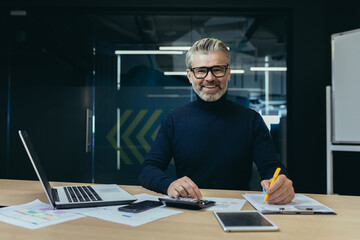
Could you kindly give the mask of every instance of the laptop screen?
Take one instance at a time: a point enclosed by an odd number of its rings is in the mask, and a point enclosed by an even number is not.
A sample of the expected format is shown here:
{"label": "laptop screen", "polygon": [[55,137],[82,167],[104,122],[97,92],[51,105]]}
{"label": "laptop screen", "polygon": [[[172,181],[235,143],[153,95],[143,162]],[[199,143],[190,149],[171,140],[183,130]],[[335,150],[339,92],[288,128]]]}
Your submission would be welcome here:
{"label": "laptop screen", "polygon": [[53,201],[51,187],[48,179],[40,163],[40,161],[37,155],[28,135],[26,131],[23,131],[19,130],[19,134],[24,146],[33,166],[40,181],[44,189],[51,204],[53,205]]}

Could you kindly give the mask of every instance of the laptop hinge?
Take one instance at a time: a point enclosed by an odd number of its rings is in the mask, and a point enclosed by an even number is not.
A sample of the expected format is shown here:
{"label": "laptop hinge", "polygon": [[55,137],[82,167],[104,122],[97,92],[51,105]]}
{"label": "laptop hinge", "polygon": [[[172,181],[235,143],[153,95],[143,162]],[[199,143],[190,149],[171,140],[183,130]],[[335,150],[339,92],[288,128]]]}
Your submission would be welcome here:
{"label": "laptop hinge", "polygon": [[51,190],[52,192],[52,197],[54,202],[59,202],[59,197],[57,189],[52,188]]}

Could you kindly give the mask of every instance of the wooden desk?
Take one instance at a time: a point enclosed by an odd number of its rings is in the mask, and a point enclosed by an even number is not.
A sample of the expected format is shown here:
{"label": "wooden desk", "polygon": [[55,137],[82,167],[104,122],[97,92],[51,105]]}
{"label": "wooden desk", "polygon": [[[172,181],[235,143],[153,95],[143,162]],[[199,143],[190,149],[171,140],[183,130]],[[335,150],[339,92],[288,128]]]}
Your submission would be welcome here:
{"label": "wooden desk", "polygon": [[[320,195],[309,194],[307,195],[335,210],[338,215],[266,215],[280,228],[280,232],[223,232],[211,211],[196,211],[186,210],[182,213],[155,221],[138,227],[132,227],[88,217],[83,218],[35,230],[30,230],[0,222],[0,240],[14,239],[43,240],[56,239],[75,240],[84,239],[90,240],[95,239],[142,239],[146,240],[153,239],[159,240],[188,239],[239,239],[243,240],[250,239],[271,240],[288,239],[305,239],[309,240],[324,239],[328,240],[335,239],[360,239],[360,197],[350,196]],[[19,205],[38,199],[44,202],[48,202],[39,181],[5,180],[0,180],[0,205]],[[215,197],[242,198],[243,191],[211,190],[202,190],[203,196]],[[157,194],[138,186],[121,186],[132,194],[144,193]],[[55,186],[70,185],[69,183],[56,183],[51,184]],[[249,210],[253,208],[247,202],[243,209]]]}

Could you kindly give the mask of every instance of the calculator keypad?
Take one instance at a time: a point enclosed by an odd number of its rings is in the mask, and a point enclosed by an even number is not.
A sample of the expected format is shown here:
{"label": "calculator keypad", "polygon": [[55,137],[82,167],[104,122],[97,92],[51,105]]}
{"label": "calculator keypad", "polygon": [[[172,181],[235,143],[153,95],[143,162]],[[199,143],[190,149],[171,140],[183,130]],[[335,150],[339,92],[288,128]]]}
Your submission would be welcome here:
{"label": "calculator keypad", "polygon": [[199,200],[188,198],[180,198],[176,199],[170,198],[159,198],[159,200],[163,202],[166,206],[180,208],[190,209],[197,210],[206,208],[215,205],[215,203],[214,201],[204,200]]}

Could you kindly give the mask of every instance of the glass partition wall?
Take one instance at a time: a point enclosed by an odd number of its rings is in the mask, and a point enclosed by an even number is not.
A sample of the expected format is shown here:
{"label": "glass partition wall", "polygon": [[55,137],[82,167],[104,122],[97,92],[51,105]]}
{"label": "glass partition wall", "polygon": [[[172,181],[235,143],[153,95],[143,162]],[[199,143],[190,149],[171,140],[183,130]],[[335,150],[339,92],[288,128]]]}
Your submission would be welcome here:
{"label": "glass partition wall", "polygon": [[[138,184],[137,174],[156,136],[161,121],[169,111],[194,100],[196,96],[186,76],[185,53],[196,40],[205,37],[212,37],[220,39],[228,45],[231,55],[231,79],[229,83],[227,97],[233,101],[256,110],[262,115],[271,132],[279,154],[285,164],[286,148],[285,144],[286,124],[286,18],[282,16],[224,16],[202,15],[139,15],[137,16],[108,16],[98,23],[96,36],[95,79],[95,166],[94,177],[96,182],[117,182],[125,184]],[[175,175],[173,162],[168,169],[169,174]],[[106,27],[108,32],[104,33]]]}
{"label": "glass partition wall", "polygon": [[[18,129],[27,129],[50,180],[129,184],[138,184],[138,171],[155,138],[161,122],[168,112],[194,100],[196,96],[186,77],[185,55],[188,48],[197,40],[204,37],[212,37],[220,39],[228,45],[231,53],[231,79],[229,83],[227,97],[233,101],[256,110],[262,115],[270,130],[280,158],[286,165],[286,126],[287,16],[277,14],[243,14],[239,13],[163,14],[87,14],[55,12],[49,14],[42,12],[22,12],[6,16],[3,26],[6,32],[3,44],[7,49],[1,53],[2,73],[6,73],[8,84],[3,89],[8,95],[6,131],[7,153],[1,164],[5,178],[36,179],[17,134]],[[174,165],[170,164],[168,173],[175,176]],[[24,166],[19,170],[18,165]]]}

